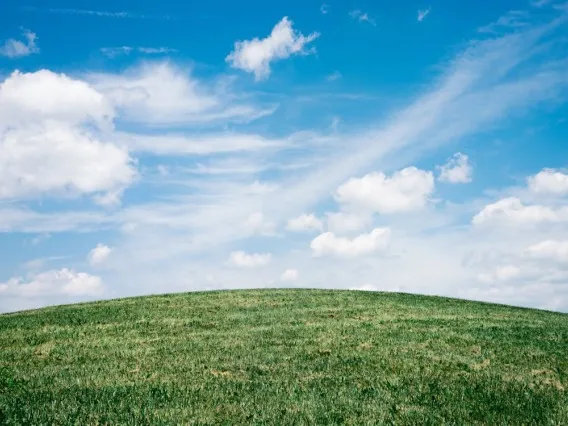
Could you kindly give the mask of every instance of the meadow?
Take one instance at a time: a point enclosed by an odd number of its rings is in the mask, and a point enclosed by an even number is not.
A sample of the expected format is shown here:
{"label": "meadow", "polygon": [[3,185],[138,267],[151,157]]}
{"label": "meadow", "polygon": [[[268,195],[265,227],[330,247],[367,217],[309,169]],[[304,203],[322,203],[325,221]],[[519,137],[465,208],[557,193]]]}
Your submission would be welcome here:
{"label": "meadow", "polygon": [[219,425],[254,424],[293,425],[452,424],[567,425],[568,421],[568,315],[550,312],[436,297],[389,293],[287,289],[202,292],[142,297],[54,307],[0,315],[0,425],[179,425]]}

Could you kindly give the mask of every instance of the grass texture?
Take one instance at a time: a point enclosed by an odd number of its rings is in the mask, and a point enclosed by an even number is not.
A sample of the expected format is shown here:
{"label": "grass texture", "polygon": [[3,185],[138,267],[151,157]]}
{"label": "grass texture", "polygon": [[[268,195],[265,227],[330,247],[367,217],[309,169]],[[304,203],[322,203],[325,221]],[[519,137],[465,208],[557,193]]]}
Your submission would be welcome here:
{"label": "grass texture", "polygon": [[389,293],[309,290],[249,290],[207,292],[143,297],[55,307],[0,316],[0,425],[179,425],[223,425],[256,424],[293,425],[453,424],[568,425],[568,315],[564,314],[442,298]]}

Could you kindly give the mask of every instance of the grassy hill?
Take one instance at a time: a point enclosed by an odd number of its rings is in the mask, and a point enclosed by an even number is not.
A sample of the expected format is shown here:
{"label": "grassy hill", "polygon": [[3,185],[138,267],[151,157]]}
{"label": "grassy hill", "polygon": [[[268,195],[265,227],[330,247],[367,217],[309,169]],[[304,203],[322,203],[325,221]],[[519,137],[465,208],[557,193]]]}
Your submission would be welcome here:
{"label": "grassy hill", "polygon": [[564,314],[424,296],[343,291],[295,290],[256,290],[181,294],[127,299],[57,307],[0,316],[0,424],[67,425],[136,424],[276,424],[280,425],[367,424],[568,424],[568,315]]}

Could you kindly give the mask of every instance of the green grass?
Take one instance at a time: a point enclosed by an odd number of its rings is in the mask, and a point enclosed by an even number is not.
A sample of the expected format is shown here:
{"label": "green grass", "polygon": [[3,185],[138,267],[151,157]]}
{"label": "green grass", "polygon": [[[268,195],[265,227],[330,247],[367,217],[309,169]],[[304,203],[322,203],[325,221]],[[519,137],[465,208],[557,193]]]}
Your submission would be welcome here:
{"label": "green grass", "polygon": [[0,316],[0,425],[195,424],[273,424],[277,425],[376,424],[568,424],[568,315],[542,311],[432,297],[364,292],[301,290],[260,290],[195,293],[126,299],[57,307]]}

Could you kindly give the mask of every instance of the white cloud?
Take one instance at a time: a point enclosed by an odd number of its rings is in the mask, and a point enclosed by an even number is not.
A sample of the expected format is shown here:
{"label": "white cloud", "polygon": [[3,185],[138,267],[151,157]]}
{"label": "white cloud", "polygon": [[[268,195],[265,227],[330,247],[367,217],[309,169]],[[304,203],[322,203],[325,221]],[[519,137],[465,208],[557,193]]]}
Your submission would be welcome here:
{"label": "white cloud", "polygon": [[478,32],[483,33],[494,34],[512,29],[517,29],[528,26],[530,24],[527,21],[530,16],[528,12],[524,10],[511,10],[501,17],[496,21],[487,25],[478,28]]}
{"label": "white cloud", "polygon": [[113,110],[101,94],[87,84],[46,70],[33,73],[13,72],[0,86],[0,198],[25,198],[42,194],[61,195],[91,194],[103,198],[105,193],[120,191],[131,183],[137,175],[127,150],[102,140],[103,134],[112,127]]}
{"label": "white cloud", "polygon": [[255,253],[249,254],[243,251],[235,251],[230,253],[229,262],[233,265],[240,268],[254,268],[264,266],[270,263],[272,257],[270,253],[260,254]]}
{"label": "white cloud", "polygon": [[137,50],[142,53],[149,54],[161,54],[174,53],[178,52],[178,50],[173,48],[163,47],[138,47]]}
{"label": "white cloud", "polygon": [[341,122],[341,121],[340,117],[336,116],[335,115],[332,119],[331,123],[330,128],[333,133],[336,133]]}
{"label": "white cloud", "polygon": [[0,84],[0,128],[5,127],[23,126],[40,121],[53,120],[70,124],[78,124],[88,121],[92,121],[100,127],[111,127],[114,114],[112,105],[105,99],[104,95],[85,82],[71,78],[64,74],[58,74],[44,69],[31,73],[23,73],[16,70]]}
{"label": "white cloud", "polygon": [[115,135],[117,141],[126,146],[132,151],[139,152],[148,152],[157,155],[205,155],[219,153],[231,153],[267,150],[278,150],[286,147],[288,141],[267,139],[259,135],[253,134],[243,134],[228,132],[223,133],[199,134],[163,133],[158,135],[129,133],[119,133]]}
{"label": "white cloud", "polygon": [[121,46],[117,47],[107,47],[101,48],[99,49],[102,54],[110,58],[113,58],[122,55],[129,55],[134,49],[133,47],[129,46]]}
{"label": "white cloud", "polygon": [[0,46],[0,56],[5,56],[11,58],[16,58],[31,55],[29,54],[39,53],[39,49],[36,43],[37,38],[36,34],[28,30],[23,29],[23,36],[25,37],[25,41],[18,40],[14,39],[9,39],[5,41],[3,45]]}
{"label": "white cloud", "polygon": [[400,292],[401,288],[397,286],[391,287],[386,286],[382,285],[373,284],[369,283],[365,283],[365,284],[355,286],[348,288],[351,290],[360,291],[364,291],[368,292],[372,291],[389,292]]}
{"label": "white cloud", "polygon": [[530,2],[531,6],[539,8],[543,7],[551,3],[553,1],[551,0],[534,0]]}
{"label": "white cloud", "polygon": [[[568,307],[568,271],[566,267],[568,260],[568,234],[561,229],[555,229],[551,227],[544,227],[537,230],[526,229],[521,233],[510,234],[505,240],[500,233],[491,232],[484,235],[487,246],[480,246],[479,251],[486,257],[476,266],[481,266],[481,270],[477,277],[477,281],[487,287],[476,287],[473,283],[468,287],[463,288],[462,297],[472,295],[474,299],[503,303],[537,307],[545,309],[564,310]],[[540,237],[541,243],[532,243]],[[528,248],[520,250],[523,245]],[[487,256],[491,250],[493,254]]]}
{"label": "white cloud", "polygon": [[555,170],[547,168],[535,175],[530,177],[527,179],[529,190],[534,193],[541,194],[564,195],[568,194],[568,174],[563,173]]}
{"label": "white cloud", "polygon": [[504,225],[515,225],[547,223],[552,223],[568,221],[568,208],[555,209],[547,206],[537,205],[524,205],[521,200],[515,197],[508,197],[486,206],[473,218],[472,223],[475,225],[481,225],[494,223]]}
{"label": "white cloud", "polygon": [[26,10],[40,12],[56,14],[83,15],[110,18],[135,19],[149,19],[168,20],[172,18],[168,15],[149,15],[123,11],[107,11],[83,9],[63,8],[52,8],[44,9],[32,7],[26,7]]}
{"label": "white cloud", "polygon": [[60,270],[52,270],[28,276],[27,279],[20,277],[13,278],[4,283],[0,283],[0,295],[22,297],[27,298],[48,297],[60,295],[69,296],[97,296],[102,294],[104,289],[100,277],[90,275],[86,273],[78,272],[64,268]]}
{"label": "white cloud", "polygon": [[281,281],[286,282],[290,282],[297,281],[298,277],[298,271],[294,269],[287,269],[281,276]]}
{"label": "white cloud", "polygon": [[36,271],[45,267],[46,262],[46,258],[37,258],[26,262],[22,265],[25,270],[32,271]]}
{"label": "white cloud", "polygon": [[422,10],[418,10],[417,15],[417,20],[418,22],[422,22],[429,14],[431,10],[431,8],[427,8],[429,9]]}
{"label": "white cloud", "polygon": [[179,51],[176,49],[165,47],[141,47],[121,46],[116,47],[109,47],[101,48],[100,51],[101,53],[109,58],[117,57],[123,55],[128,55],[133,52],[136,52],[149,55],[162,54],[176,53]]}
{"label": "white cloud", "polygon": [[41,213],[28,208],[3,207],[0,203],[0,232],[7,232],[52,233],[70,231],[94,231],[99,229],[102,224],[107,225],[113,221],[110,218],[98,212],[88,211],[61,211]]}
{"label": "white cloud", "polygon": [[528,257],[536,259],[548,259],[564,263],[568,262],[568,241],[546,240],[528,247],[523,254]]}
{"label": "white cloud", "polygon": [[296,54],[305,54],[313,52],[313,49],[308,51],[304,49],[306,45],[316,39],[319,35],[316,31],[306,36],[292,28],[293,23],[285,16],[272,30],[271,35],[263,39],[255,38],[251,40],[239,41],[235,42],[234,50],[226,57],[226,61],[233,67],[254,74],[257,81],[265,79],[270,75],[271,71],[270,66],[271,62],[281,59],[285,59]]}
{"label": "white cloud", "polygon": [[253,159],[239,156],[238,158],[233,157],[218,159],[213,158],[197,163],[195,167],[192,168],[188,171],[193,174],[202,175],[255,175],[269,168],[269,165],[258,163],[260,162]]}
{"label": "white cloud", "polygon": [[329,12],[329,5],[328,5],[324,3],[320,7],[320,12],[323,14],[328,14]]}
{"label": "white cloud", "polygon": [[488,273],[483,273],[478,275],[478,280],[484,283],[504,282],[513,280],[521,276],[522,272],[518,266],[510,265],[505,265],[496,268],[492,271]]}
{"label": "white cloud", "polygon": [[99,243],[96,247],[91,250],[88,256],[89,263],[93,266],[98,265],[105,262],[108,258],[113,250],[113,249],[104,244]]}
{"label": "white cloud", "polygon": [[245,193],[250,194],[259,195],[263,195],[268,194],[275,191],[278,187],[277,185],[269,183],[264,183],[257,180],[245,188]]}
{"label": "white cloud", "polygon": [[376,26],[376,23],[375,19],[369,16],[368,13],[363,13],[361,10],[358,9],[351,11],[350,10],[349,15],[350,17],[359,21],[360,22],[364,22],[368,23],[373,26]]}
{"label": "white cloud", "polygon": [[123,188],[121,188],[102,193],[98,193],[93,196],[93,201],[97,204],[101,206],[108,207],[115,207],[120,205],[123,192]]}
{"label": "white cloud", "polygon": [[468,183],[472,181],[472,166],[470,165],[468,156],[461,153],[456,153],[453,157],[449,159],[447,163],[440,167],[439,166],[440,172],[438,180],[442,182],[453,183]]}
{"label": "white cloud", "polygon": [[362,230],[371,225],[373,218],[371,214],[363,213],[358,213],[338,212],[336,213],[326,213],[327,217],[327,226],[329,231],[336,233],[342,233]]}
{"label": "white cloud", "polygon": [[335,199],[340,203],[367,210],[386,214],[409,211],[419,209],[425,206],[434,189],[434,179],[431,172],[418,169],[414,167],[409,167],[396,172],[390,177],[381,172],[370,173],[360,178],[351,178],[337,189]]}
{"label": "white cloud", "polygon": [[42,233],[36,236],[31,240],[31,244],[34,246],[35,246],[39,245],[45,241],[46,241],[51,238],[51,235],[48,233]]}
{"label": "white cloud", "polygon": [[43,125],[37,125],[27,129],[6,131],[0,138],[0,198],[25,198],[43,194],[59,195],[68,194],[72,195],[106,193],[130,185],[136,174],[127,151],[108,143],[101,142],[89,131],[49,122]]}
{"label": "white cloud", "polygon": [[329,74],[326,78],[326,80],[332,82],[330,81],[335,81],[341,78],[342,76],[340,72],[338,71],[334,71],[333,73]]}
{"label": "white cloud", "polygon": [[192,76],[190,70],[176,66],[169,62],[159,62],[155,63],[144,63],[118,74],[91,74],[87,77],[94,87],[105,95],[119,111],[121,120],[147,126],[162,126],[187,125],[199,123],[208,123],[221,120],[226,121],[248,122],[272,113],[275,107],[259,108],[250,104],[232,103],[235,97],[228,89],[226,82],[219,82],[213,86],[205,84]]}
{"label": "white cloud", "polygon": [[266,218],[262,212],[254,212],[249,215],[244,225],[248,233],[259,235],[273,235],[274,233],[275,224],[270,221]]}
{"label": "white cloud", "polygon": [[345,258],[352,258],[367,255],[376,252],[385,250],[389,244],[391,231],[387,228],[376,228],[368,234],[362,234],[352,239],[347,238],[337,237],[333,232],[328,232],[321,234],[312,241],[310,245],[314,256],[318,257],[328,255]]}
{"label": "white cloud", "polygon": [[314,230],[322,230],[323,226],[322,222],[313,214],[305,214],[305,213],[297,217],[289,220],[288,219],[287,228],[288,230],[298,232]]}

